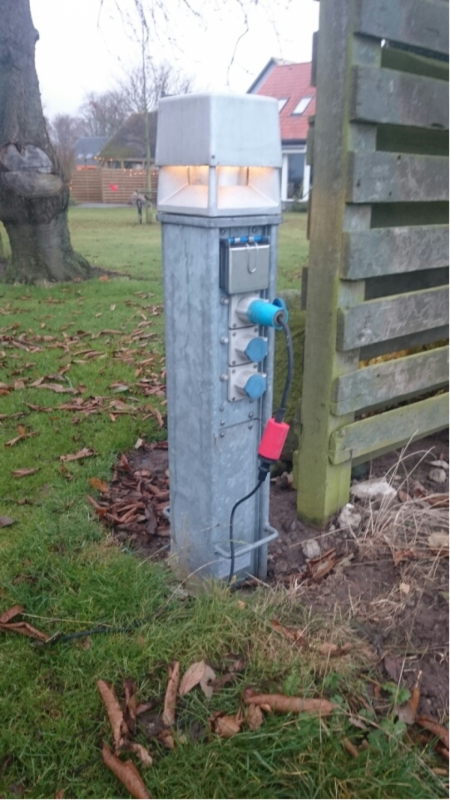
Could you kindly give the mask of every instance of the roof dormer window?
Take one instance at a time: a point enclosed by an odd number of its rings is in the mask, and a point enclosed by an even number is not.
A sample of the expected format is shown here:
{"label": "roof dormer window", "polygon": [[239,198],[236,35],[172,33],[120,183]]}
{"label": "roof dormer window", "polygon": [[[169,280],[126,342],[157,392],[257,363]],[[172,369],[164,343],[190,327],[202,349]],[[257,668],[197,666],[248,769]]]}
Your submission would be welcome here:
{"label": "roof dormer window", "polygon": [[302,115],[310,103],[313,97],[309,96],[305,96],[307,97],[303,97],[297,105],[292,113],[294,115]]}
{"label": "roof dormer window", "polygon": [[281,112],[288,100],[288,98],[281,98],[283,99],[278,99],[278,111]]}

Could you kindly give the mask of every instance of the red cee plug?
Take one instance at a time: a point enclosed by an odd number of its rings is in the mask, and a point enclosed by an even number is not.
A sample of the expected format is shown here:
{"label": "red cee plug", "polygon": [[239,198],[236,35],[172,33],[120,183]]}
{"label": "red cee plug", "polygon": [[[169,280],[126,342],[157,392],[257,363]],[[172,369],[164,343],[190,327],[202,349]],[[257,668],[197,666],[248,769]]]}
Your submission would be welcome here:
{"label": "red cee plug", "polygon": [[289,424],[282,422],[276,422],[275,418],[271,418],[267,424],[258,449],[258,454],[261,459],[272,462],[279,460],[289,431]]}

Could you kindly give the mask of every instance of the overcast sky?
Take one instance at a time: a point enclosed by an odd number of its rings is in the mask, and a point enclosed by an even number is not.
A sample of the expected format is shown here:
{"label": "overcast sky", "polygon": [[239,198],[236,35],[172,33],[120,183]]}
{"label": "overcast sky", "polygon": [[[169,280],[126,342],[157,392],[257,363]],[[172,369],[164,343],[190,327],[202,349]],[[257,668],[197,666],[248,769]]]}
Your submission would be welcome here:
{"label": "overcast sky", "polygon": [[[190,12],[184,0],[161,0],[167,10],[167,22],[158,21],[158,36],[154,32],[151,48],[156,60],[165,59],[192,78],[197,90],[245,92],[270,58],[275,57],[297,62],[310,61],[312,34],[318,27],[319,2],[310,0],[261,0],[256,7],[250,6],[248,0],[189,0],[190,7],[199,11],[199,17]],[[124,23],[115,8],[115,0],[104,0],[99,18],[100,0],[30,0],[33,21],[41,36],[36,48],[36,63],[45,113],[50,117],[58,113],[76,113],[87,91],[103,91],[114,87],[114,80],[122,76],[124,68],[136,64],[139,58],[139,45],[127,36]],[[237,40],[245,30],[243,5],[249,8],[249,32],[238,44],[234,60],[230,67]],[[132,10],[134,0],[120,0],[123,9]]]}

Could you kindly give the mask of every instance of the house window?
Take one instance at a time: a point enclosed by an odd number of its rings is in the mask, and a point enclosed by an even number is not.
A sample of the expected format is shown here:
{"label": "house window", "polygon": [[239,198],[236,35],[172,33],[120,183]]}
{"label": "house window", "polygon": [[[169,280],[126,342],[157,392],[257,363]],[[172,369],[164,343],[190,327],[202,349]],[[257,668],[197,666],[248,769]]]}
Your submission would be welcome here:
{"label": "house window", "polygon": [[291,200],[296,199],[300,199],[303,195],[303,181],[305,157],[305,153],[292,153],[288,155],[288,169],[287,192],[287,199]]}
{"label": "house window", "polygon": [[303,114],[306,109],[311,101],[313,97],[309,96],[307,97],[303,97],[298,104],[292,113],[294,114],[292,115],[299,115]]}
{"label": "house window", "polygon": [[288,98],[284,98],[282,99],[278,99],[278,111],[281,112],[288,100]]}

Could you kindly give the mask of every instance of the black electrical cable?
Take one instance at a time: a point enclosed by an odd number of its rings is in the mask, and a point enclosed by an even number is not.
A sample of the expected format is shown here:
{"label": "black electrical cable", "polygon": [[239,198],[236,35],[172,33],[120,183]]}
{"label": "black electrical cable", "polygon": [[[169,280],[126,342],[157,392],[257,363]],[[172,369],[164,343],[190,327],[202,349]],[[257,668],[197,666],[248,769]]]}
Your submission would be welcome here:
{"label": "black electrical cable", "polygon": [[228,579],[228,584],[230,584],[233,577],[235,565],[235,545],[233,535],[234,516],[237,509],[240,505],[252,497],[259,489],[264,481],[266,476],[258,479],[258,482],[252,491],[237,501],[231,511],[229,528],[230,546],[230,571]]}
{"label": "black electrical cable", "polygon": [[158,619],[164,612],[169,610],[170,606],[166,603],[154,612],[125,626],[119,627],[111,627],[106,624],[101,624],[92,629],[85,630],[73,633],[65,634],[59,631],[47,640],[34,642],[35,647],[42,647],[68,641],[79,638],[83,638],[87,636],[99,634],[105,634],[128,633],[140,627],[149,621]]}
{"label": "black electrical cable", "polygon": [[[283,422],[292,382],[294,365],[293,345],[291,333],[284,314],[280,313],[277,322],[285,333],[288,357],[288,364],[285,384],[280,405],[275,415],[275,421],[279,423]],[[231,511],[229,529],[230,553],[230,570],[227,583],[230,585],[233,578],[235,567],[235,545],[233,537],[234,518],[237,508],[243,503],[252,497],[260,488],[264,482],[270,469],[270,463],[267,461],[262,461],[260,466],[257,483],[253,490],[245,496],[241,498],[236,502]]]}
{"label": "black electrical cable", "polygon": [[293,377],[294,364],[293,345],[291,333],[284,316],[279,319],[279,324],[282,328],[285,334],[286,340],[288,360],[286,380],[280,405],[275,415],[275,421],[279,423],[283,422]]}

